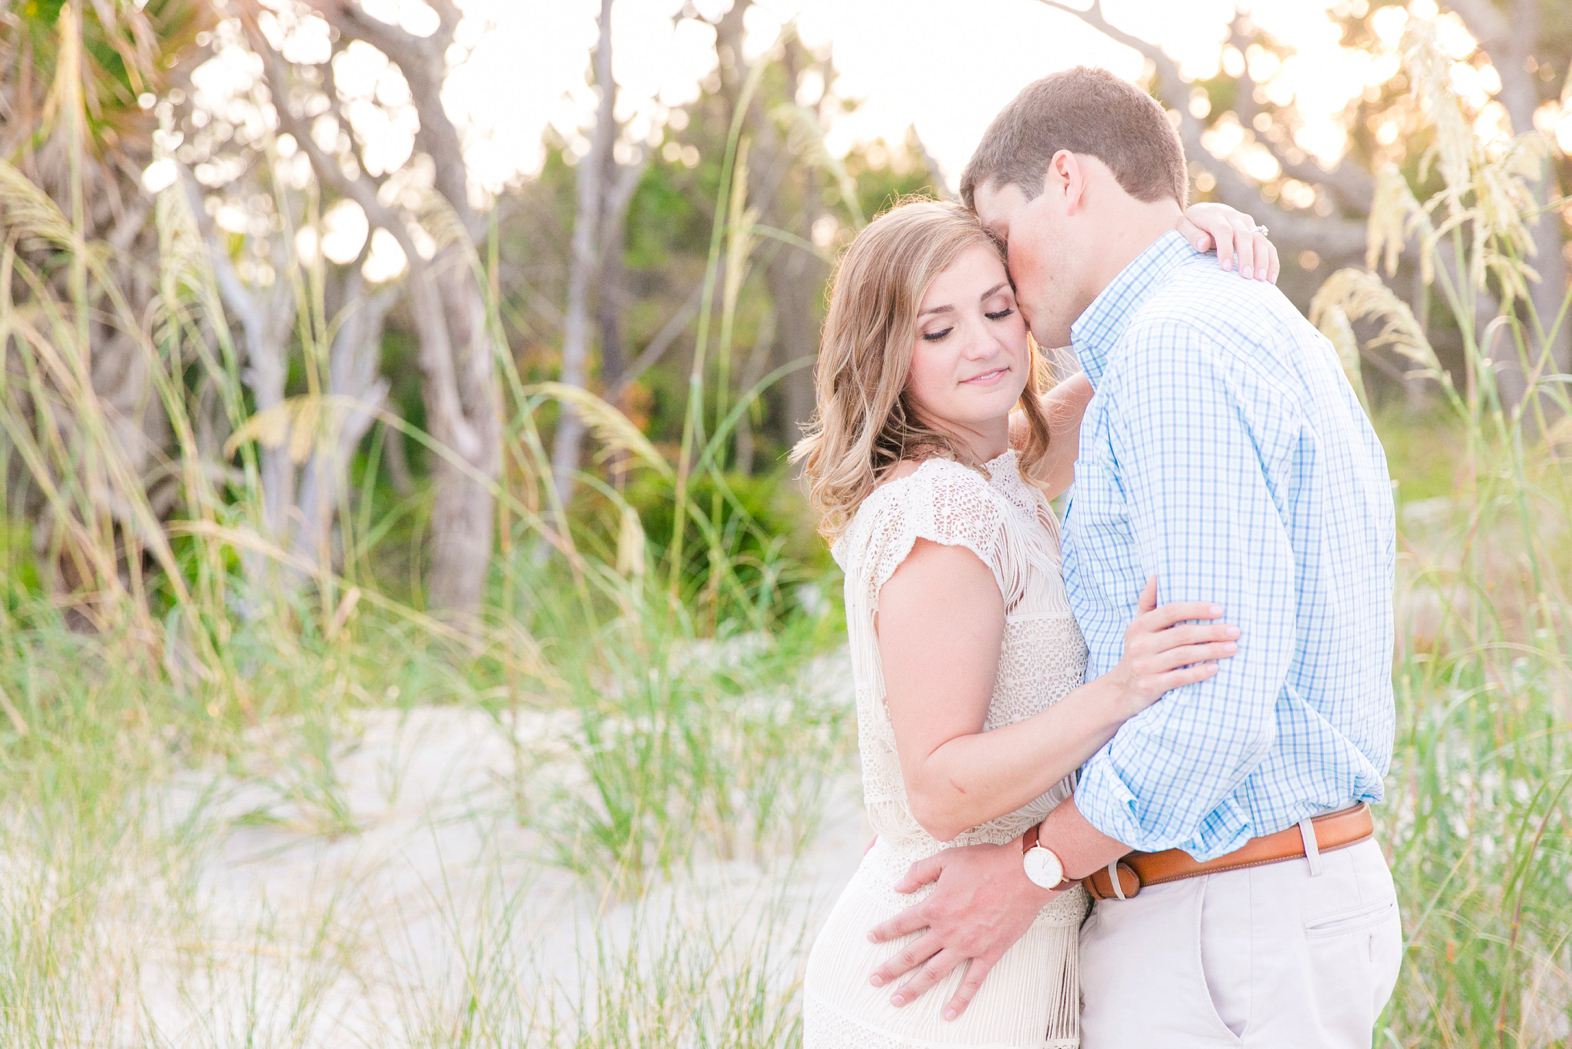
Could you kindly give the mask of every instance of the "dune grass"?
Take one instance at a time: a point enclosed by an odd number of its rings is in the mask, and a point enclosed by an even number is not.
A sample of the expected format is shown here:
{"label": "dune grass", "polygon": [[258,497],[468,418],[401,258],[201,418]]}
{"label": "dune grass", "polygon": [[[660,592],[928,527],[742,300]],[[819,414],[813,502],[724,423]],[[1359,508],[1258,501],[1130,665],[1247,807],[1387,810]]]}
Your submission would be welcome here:
{"label": "dune grass", "polygon": [[[511,479],[497,490],[502,531],[486,608],[466,631],[425,614],[417,585],[377,585],[379,563],[419,564],[400,549],[420,504],[390,505],[365,463],[336,564],[291,566],[307,578],[298,592],[258,601],[247,558],[286,560],[262,530],[255,446],[215,465],[196,439],[202,397],[217,396],[235,427],[247,414],[238,366],[213,285],[179,195],[160,200],[164,292],[154,324],[130,314],[104,258],[52,204],[7,178],[9,221],[75,264],[72,288],[27,271],[28,302],[0,302],[10,358],[0,396],[5,452],[38,493],[33,523],[9,508],[0,589],[0,1045],[28,1049],[116,1046],[789,1047],[799,1041],[796,990],[803,950],[846,856],[856,856],[852,739],[835,575],[761,529],[723,470],[727,430],[747,404],[716,405],[696,367],[681,455],[669,462],[610,408],[570,389],[524,386],[504,358]],[[1435,287],[1464,329],[1470,379],[1459,392],[1390,302],[1376,302],[1440,406],[1424,419],[1380,413],[1399,493],[1398,747],[1380,820],[1401,896],[1408,956],[1380,1043],[1399,1046],[1565,1045],[1572,1036],[1572,807],[1572,475],[1554,443],[1565,389],[1527,356],[1533,328],[1562,322],[1518,313],[1502,330],[1475,332],[1471,284],[1438,266]],[[85,280],[100,314],[135,336],[174,437],[161,477],[179,487],[176,511],[160,515],[87,383],[79,297]],[[669,523],[654,543],[622,490],[586,474],[599,514],[554,531],[541,433],[562,398],[585,412],[597,441],[673,496]],[[1393,192],[1399,226],[1510,272],[1512,233],[1471,223],[1472,182],[1424,204]],[[1498,400],[1484,345],[1516,346],[1552,409],[1546,425],[1525,427]],[[1330,296],[1322,319],[1335,341],[1351,338],[1355,298]],[[1484,150],[1461,179],[1514,177]],[[46,584],[63,564],[77,582],[65,591]],[[37,521],[50,528],[38,556],[27,542]],[[7,273],[28,266],[8,245]]]}

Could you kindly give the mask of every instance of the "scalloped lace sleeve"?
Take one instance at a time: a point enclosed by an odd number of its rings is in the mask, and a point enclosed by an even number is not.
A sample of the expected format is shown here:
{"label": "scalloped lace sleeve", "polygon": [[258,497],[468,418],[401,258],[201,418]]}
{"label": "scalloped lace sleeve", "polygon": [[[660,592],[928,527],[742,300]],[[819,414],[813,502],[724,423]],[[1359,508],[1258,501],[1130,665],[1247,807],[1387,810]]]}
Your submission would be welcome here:
{"label": "scalloped lace sleeve", "polygon": [[928,460],[914,473],[891,483],[868,498],[835,553],[847,575],[849,599],[854,585],[869,614],[877,610],[879,591],[910,554],[918,538],[971,550],[992,571],[1008,609],[1019,601],[1024,581],[1006,524],[1007,506],[984,478],[971,469],[946,460]]}

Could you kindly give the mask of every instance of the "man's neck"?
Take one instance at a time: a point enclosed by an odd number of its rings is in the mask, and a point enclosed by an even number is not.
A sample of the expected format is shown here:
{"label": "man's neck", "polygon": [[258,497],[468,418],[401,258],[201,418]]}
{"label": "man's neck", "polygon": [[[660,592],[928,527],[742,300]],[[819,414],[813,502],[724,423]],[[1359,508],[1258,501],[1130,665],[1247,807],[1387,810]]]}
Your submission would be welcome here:
{"label": "man's neck", "polygon": [[1167,198],[1154,202],[1133,201],[1126,198],[1102,223],[1089,272],[1085,300],[1086,307],[1128,266],[1161,236],[1175,229],[1182,214],[1177,202]]}

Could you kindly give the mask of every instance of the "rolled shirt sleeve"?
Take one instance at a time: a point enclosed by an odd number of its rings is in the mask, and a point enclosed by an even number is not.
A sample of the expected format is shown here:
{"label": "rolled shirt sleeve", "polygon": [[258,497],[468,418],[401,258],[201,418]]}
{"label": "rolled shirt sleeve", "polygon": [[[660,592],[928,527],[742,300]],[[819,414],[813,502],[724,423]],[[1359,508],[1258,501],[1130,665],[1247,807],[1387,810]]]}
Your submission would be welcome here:
{"label": "rolled shirt sleeve", "polygon": [[1226,621],[1241,628],[1238,652],[1207,680],[1177,689],[1131,720],[1083,768],[1076,795],[1078,809],[1097,829],[1144,852],[1181,847],[1204,859],[1236,849],[1253,833],[1248,813],[1238,810],[1237,791],[1272,750],[1278,728],[1277,709],[1295,653],[1295,559],[1281,502],[1295,449],[1298,411],[1286,393],[1230,360],[1230,351],[1184,323],[1164,320],[1127,333],[1128,355],[1099,392],[1113,402],[1097,480],[1114,491],[1088,494],[1093,499],[1121,498],[1140,575],[1158,577],[1158,602],[1205,601],[1222,605]]}

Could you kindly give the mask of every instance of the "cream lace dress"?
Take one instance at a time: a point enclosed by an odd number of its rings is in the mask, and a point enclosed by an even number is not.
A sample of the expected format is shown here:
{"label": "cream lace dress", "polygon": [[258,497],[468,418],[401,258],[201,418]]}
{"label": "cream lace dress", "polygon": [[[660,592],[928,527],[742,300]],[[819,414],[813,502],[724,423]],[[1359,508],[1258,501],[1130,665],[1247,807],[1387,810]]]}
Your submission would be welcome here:
{"label": "cream lace dress", "polygon": [[807,962],[804,995],[804,1049],[977,1046],[999,1049],[1067,1049],[1078,1045],[1079,990],[1076,953],[1078,930],[1090,902],[1079,885],[1055,898],[992,970],[969,1009],[955,1022],[941,1017],[963,974],[960,967],[928,994],[899,1010],[888,1003],[895,984],[876,989],[868,983],[872,971],[914,938],[874,945],[866,939],[870,928],[922,899],[929,888],[904,897],[892,890],[913,862],[953,845],[1008,842],[1018,837],[1071,793],[1073,783],[1066,779],[1025,807],[969,830],[947,845],[922,830],[908,807],[887,709],[874,625],[879,591],[920,538],[971,549],[992,571],[1005,598],[1006,618],[997,676],[984,727],[988,731],[1027,718],[1054,703],[1082,681],[1087,651],[1070,609],[1060,571],[1057,523],[1042,493],[1021,478],[1013,451],[984,465],[988,476],[950,460],[930,459],[909,475],[884,483],[865,500],[832,551],[845,573],[845,600],[859,723],[859,745],[867,813],[877,837],[820,931]]}

